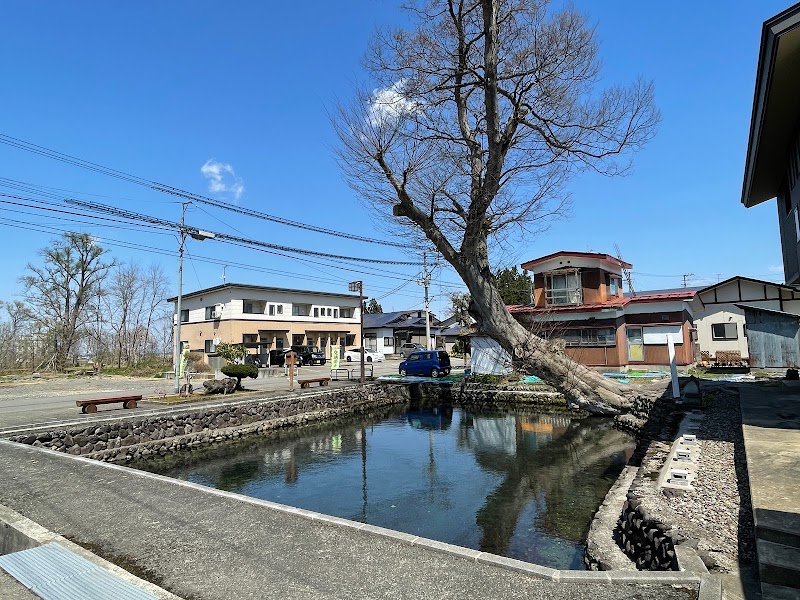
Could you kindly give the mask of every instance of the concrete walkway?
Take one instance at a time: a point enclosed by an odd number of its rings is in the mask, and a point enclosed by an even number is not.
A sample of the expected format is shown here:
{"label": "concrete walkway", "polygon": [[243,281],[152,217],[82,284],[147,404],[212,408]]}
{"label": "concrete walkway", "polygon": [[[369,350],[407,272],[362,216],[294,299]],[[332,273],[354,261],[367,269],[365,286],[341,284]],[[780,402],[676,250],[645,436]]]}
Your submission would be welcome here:
{"label": "concrete walkway", "polygon": [[[700,577],[678,573],[599,573],[552,570],[331,517],[319,515],[126,468],[0,440],[0,503],[53,531],[81,544],[89,544],[103,557],[132,566],[164,588],[180,596],[200,599],[297,598],[419,598],[588,599],[595,600],[628,598],[673,600],[696,597]],[[673,585],[680,582],[689,585],[690,593]]]}
{"label": "concrete walkway", "polygon": [[782,382],[780,387],[766,387],[756,384],[741,384],[740,393],[744,441],[756,532],[759,569],[763,598],[800,598],[800,388],[797,382]]}

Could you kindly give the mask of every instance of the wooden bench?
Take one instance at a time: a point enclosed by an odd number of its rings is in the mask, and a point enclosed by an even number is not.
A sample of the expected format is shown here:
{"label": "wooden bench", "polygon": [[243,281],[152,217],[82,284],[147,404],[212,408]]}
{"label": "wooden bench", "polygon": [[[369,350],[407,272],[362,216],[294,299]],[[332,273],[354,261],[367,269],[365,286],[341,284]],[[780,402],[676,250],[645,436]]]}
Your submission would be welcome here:
{"label": "wooden bench", "polygon": [[142,400],[142,395],[128,395],[130,396],[125,396],[106,398],[82,400],[76,400],[76,405],[81,407],[81,413],[93,413],[97,412],[97,405],[101,404],[122,403],[125,409],[132,409],[137,407],[137,401]]}
{"label": "wooden bench", "polygon": [[318,378],[302,379],[298,379],[298,384],[299,382],[301,388],[305,388],[309,387],[311,383],[319,382],[320,386],[325,386],[329,385],[330,377],[320,377]]}

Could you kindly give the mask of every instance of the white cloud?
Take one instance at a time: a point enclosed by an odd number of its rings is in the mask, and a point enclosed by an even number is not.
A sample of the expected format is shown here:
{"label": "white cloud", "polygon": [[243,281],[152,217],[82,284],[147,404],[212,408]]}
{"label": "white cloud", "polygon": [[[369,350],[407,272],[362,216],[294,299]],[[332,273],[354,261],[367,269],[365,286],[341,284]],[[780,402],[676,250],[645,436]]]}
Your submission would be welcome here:
{"label": "white cloud", "polygon": [[213,193],[231,193],[237,201],[245,191],[245,187],[242,179],[236,175],[234,169],[230,164],[219,162],[214,159],[208,159],[200,169],[201,174],[208,180],[209,191]]}
{"label": "white cloud", "polygon": [[772,265],[768,267],[768,271],[773,274],[780,274],[782,275],[784,271],[783,265]]}
{"label": "white cloud", "polygon": [[369,121],[374,126],[378,126],[388,121],[394,120],[409,113],[415,112],[421,108],[421,104],[408,99],[403,93],[406,85],[406,80],[402,79],[394,84],[386,88],[375,89],[372,94],[373,98],[369,108]]}

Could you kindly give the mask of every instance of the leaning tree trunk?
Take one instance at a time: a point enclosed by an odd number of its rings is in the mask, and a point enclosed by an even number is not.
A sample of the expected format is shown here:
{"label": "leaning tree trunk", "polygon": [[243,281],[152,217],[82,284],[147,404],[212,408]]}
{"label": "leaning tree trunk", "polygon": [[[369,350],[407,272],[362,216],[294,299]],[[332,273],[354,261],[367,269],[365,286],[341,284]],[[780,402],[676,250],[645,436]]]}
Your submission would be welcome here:
{"label": "leaning tree trunk", "polygon": [[571,359],[559,345],[551,343],[529,331],[511,315],[492,281],[488,266],[481,268],[480,252],[477,257],[473,252],[472,256],[461,255],[462,259],[456,268],[467,286],[472,297],[471,309],[475,312],[481,331],[498,342],[523,369],[536,375],[562,393],[570,405],[582,408],[592,413],[610,415],[625,412],[630,408],[631,402],[626,393],[630,392],[611,380]]}

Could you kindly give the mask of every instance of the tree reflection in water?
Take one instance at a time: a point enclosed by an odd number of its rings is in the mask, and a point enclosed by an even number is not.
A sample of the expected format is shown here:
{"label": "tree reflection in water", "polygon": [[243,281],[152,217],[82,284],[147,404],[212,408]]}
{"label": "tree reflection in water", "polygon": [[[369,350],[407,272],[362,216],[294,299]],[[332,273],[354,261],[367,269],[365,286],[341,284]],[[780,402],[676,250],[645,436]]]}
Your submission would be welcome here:
{"label": "tree reflection in water", "polygon": [[254,437],[140,463],[140,467],[214,487],[368,523],[559,568],[581,568],[582,544],[594,512],[630,455],[634,444],[632,437],[611,428],[611,421],[594,418],[577,419],[568,414],[524,413],[484,414],[450,407],[417,405]]}

